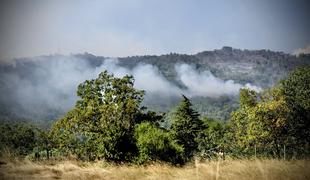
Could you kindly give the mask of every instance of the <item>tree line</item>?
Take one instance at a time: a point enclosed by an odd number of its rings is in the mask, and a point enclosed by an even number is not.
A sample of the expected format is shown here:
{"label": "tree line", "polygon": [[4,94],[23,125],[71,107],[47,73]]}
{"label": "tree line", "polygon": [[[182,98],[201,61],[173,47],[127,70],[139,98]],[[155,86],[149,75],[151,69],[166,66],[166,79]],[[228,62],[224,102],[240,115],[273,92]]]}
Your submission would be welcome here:
{"label": "tree line", "polygon": [[286,78],[273,87],[260,92],[247,89],[240,89],[240,107],[232,113],[229,122],[220,121],[201,116],[195,111],[191,102],[185,95],[177,107],[165,114],[160,114],[149,110],[141,105],[145,91],[134,88],[134,78],[128,75],[121,78],[115,77],[106,71],[102,72],[96,79],[87,80],[78,86],[77,94],[80,98],[76,103],[74,108],[63,117],[55,122],[50,130],[43,130],[30,125],[2,123],[0,127],[0,138],[1,152],[10,149],[16,154],[34,159],[47,158],[57,158],[73,156],[81,160],[104,160],[114,162],[124,162],[141,164],[154,161],[161,161],[181,165],[190,161],[195,157],[211,159],[221,157],[241,158],[258,157],[283,158],[287,159],[296,158],[308,158],[310,151],[310,67],[303,67],[295,70]]}

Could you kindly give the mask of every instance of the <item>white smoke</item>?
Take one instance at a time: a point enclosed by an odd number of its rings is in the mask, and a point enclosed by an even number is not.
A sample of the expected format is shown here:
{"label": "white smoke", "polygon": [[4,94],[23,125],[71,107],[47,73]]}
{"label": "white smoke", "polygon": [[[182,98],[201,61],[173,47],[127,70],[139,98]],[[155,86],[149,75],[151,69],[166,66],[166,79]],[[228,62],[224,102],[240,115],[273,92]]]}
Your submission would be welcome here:
{"label": "white smoke", "polygon": [[224,95],[234,95],[238,93],[241,87],[242,88],[248,88],[256,91],[260,91],[262,89],[260,88],[255,86],[248,83],[248,84],[244,85],[237,83],[236,84],[233,80],[229,80],[225,81],[218,78],[214,76],[211,72],[207,71],[200,72],[196,71],[193,67],[187,64],[182,64],[180,65],[176,65],[175,69],[176,69],[178,76],[180,80],[187,88],[183,93],[193,97],[193,96],[197,96],[218,97]]}
{"label": "white smoke", "polygon": [[306,46],[308,47],[302,48],[301,48],[294,50],[293,55],[300,56],[298,55],[305,54],[310,54],[310,45]]}
{"label": "white smoke", "polygon": [[133,69],[132,73],[135,79],[135,85],[137,88],[145,90],[147,94],[159,94],[167,96],[174,96],[178,95],[183,92],[173,84],[166,80],[164,76],[159,72],[158,68],[152,65],[148,64],[140,64]]}
{"label": "white smoke", "polygon": [[[41,57],[33,60],[33,65],[27,64],[27,71],[23,72],[17,70],[6,73],[1,72],[0,82],[1,84],[0,91],[1,95],[0,100],[0,104],[7,104],[13,102],[23,107],[24,110],[29,112],[36,111],[41,112],[43,115],[45,111],[44,107],[66,111],[73,107],[76,100],[77,100],[76,91],[78,84],[88,79],[93,79],[97,77],[99,73],[105,70],[113,74],[117,77],[121,77],[127,74],[133,75],[135,79],[135,88],[146,91],[146,101],[151,102],[168,101],[172,97],[179,97],[181,93],[191,97],[198,96],[218,97],[224,95],[233,95],[237,94],[240,88],[247,87],[259,91],[261,88],[248,84],[242,85],[231,80],[225,81],[215,77],[212,73],[205,71],[199,72],[191,66],[187,64],[176,65],[175,69],[177,80],[180,84],[178,85],[174,82],[168,81],[156,66],[148,64],[138,64],[131,69],[120,66],[118,59],[110,59],[106,60],[99,66],[91,65],[89,61],[73,56],[52,56],[50,57]],[[23,62],[19,62],[19,68],[23,66]]]}
{"label": "white smoke", "polygon": [[178,79],[186,88],[181,88],[174,84],[170,82],[162,75],[157,67],[149,64],[139,64],[130,70],[125,68],[118,65],[118,59],[109,59],[104,62],[103,65],[98,68],[100,70],[104,69],[113,74],[117,77],[121,77],[127,74],[133,75],[135,79],[135,86],[136,88],[145,90],[148,95],[157,95],[159,94],[163,96],[178,96],[182,93],[191,97],[198,96],[217,97],[225,95],[236,95],[239,91],[240,88],[248,88],[257,91],[262,89],[258,87],[248,83],[244,85],[236,83],[232,80],[225,81],[220,79],[216,77],[211,73],[207,71],[199,72],[191,66],[187,64],[181,64],[175,66],[175,70],[177,74]]}

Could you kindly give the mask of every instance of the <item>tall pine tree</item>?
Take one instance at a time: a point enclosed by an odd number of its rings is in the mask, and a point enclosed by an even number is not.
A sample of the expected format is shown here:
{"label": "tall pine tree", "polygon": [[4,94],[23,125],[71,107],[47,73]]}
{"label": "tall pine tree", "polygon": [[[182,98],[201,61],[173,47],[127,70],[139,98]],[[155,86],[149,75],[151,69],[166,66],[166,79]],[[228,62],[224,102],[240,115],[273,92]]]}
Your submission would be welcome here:
{"label": "tall pine tree", "polygon": [[193,109],[192,104],[189,99],[185,96],[183,94],[183,99],[178,106],[175,113],[172,115],[172,119],[171,132],[177,143],[183,146],[185,155],[187,159],[190,159],[194,154],[198,147],[197,139],[198,139],[200,134],[204,128],[204,124],[203,123],[199,118],[199,114]]}

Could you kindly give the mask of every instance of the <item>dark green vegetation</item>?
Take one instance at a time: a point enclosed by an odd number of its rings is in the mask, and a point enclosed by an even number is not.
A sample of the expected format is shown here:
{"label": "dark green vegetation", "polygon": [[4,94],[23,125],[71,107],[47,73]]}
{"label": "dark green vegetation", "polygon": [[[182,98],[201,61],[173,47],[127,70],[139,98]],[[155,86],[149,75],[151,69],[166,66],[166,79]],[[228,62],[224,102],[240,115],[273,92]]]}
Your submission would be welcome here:
{"label": "dark green vegetation", "polygon": [[[64,56],[58,55],[44,56],[29,58],[17,59],[13,65],[6,65],[0,64],[0,120],[17,121],[22,120],[40,122],[47,127],[51,125],[53,121],[63,116],[73,107],[76,100],[75,91],[76,86],[81,82],[90,78],[84,75],[84,69],[93,70],[101,66],[108,58],[85,53],[76,55]],[[194,67],[198,72],[209,71],[216,77],[225,80],[233,80],[234,82],[243,84],[248,83],[264,88],[269,88],[275,85],[282,79],[286,78],[289,72],[298,67],[302,67],[306,65],[310,65],[310,55],[301,55],[298,57],[280,52],[275,52],[267,50],[243,50],[224,47],[224,48],[212,51],[206,51],[191,55],[177,54],[173,53],[165,55],[155,56],[137,56],[118,58],[118,65],[129,70],[135,67],[139,64],[150,64],[157,68],[162,75],[171,83],[179,87],[183,87],[179,80],[175,69],[175,65],[180,64],[188,64]],[[231,96],[225,95],[217,98],[211,97],[191,97],[192,104],[199,113],[215,119],[229,120],[231,112],[237,109],[239,105],[238,96]],[[165,97],[155,96],[154,98],[146,99],[141,102],[151,110],[158,112],[165,112],[177,105],[181,99],[179,93],[174,97]],[[85,78],[80,80],[71,88],[66,86],[75,78],[70,78],[70,74],[71,70],[76,70],[76,74]],[[47,84],[50,86],[42,86],[42,84]],[[64,80],[63,84],[60,83]]]}
{"label": "dark green vegetation", "polygon": [[275,86],[259,93],[246,89],[240,89],[240,107],[233,112],[229,121],[225,122],[211,119],[207,117],[201,117],[194,109],[190,100],[184,96],[178,106],[165,115],[152,112],[141,106],[144,92],[133,87],[134,81],[133,76],[125,76],[121,78],[117,78],[105,71],[100,74],[98,78],[81,83],[78,87],[77,93],[80,98],[76,103],[74,108],[64,117],[56,121],[50,130],[40,130],[30,126],[5,124],[1,126],[1,150],[10,150],[22,156],[28,155],[29,158],[57,158],[74,156],[78,159],[91,161],[98,159],[102,159],[113,162],[130,162],[142,164],[151,161],[163,161],[175,164],[183,164],[191,160],[195,157],[205,158],[230,157],[234,158],[247,157],[265,157],[289,159],[294,158],[309,158],[310,152],[310,67],[305,67],[294,70],[290,75]]}

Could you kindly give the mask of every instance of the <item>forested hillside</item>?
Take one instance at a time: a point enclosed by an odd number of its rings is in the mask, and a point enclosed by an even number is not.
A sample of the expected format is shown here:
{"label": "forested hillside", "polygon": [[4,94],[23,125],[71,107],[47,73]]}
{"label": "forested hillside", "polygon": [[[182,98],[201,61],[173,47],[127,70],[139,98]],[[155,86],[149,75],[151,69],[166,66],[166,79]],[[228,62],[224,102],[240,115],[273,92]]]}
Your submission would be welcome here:
{"label": "forested hillside", "polygon": [[[172,53],[167,55],[155,56],[138,56],[122,58],[119,58],[122,66],[128,67],[132,67],[139,63],[147,63],[156,65],[167,78],[172,81],[177,79],[174,69],[174,65],[180,63],[193,64],[197,70],[202,71],[208,70],[217,77],[226,80],[233,80],[240,83],[250,83],[264,87],[269,87],[273,85],[285,76],[286,76],[288,72],[296,68],[310,63],[310,55],[302,55],[298,57],[280,52],[276,52],[268,50],[246,50],[234,49],[230,47],[223,47],[222,49],[211,51],[204,51],[193,55],[189,55]],[[81,57],[87,58],[87,55]]]}
{"label": "forested hillside", "polygon": [[310,116],[310,66],[295,69],[289,76],[278,84],[259,93],[247,88],[240,89],[239,94],[240,107],[232,112],[229,121],[225,122],[202,116],[195,110],[190,99],[183,95],[175,109],[171,109],[168,114],[162,114],[150,111],[141,105],[146,91],[134,88],[134,77],[128,75],[118,78],[104,70],[97,78],[84,81],[78,85],[77,91],[78,99],[72,109],[64,116],[55,121],[50,129],[43,129],[34,125],[19,123],[0,123],[0,149],[1,155],[22,157],[33,161],[55,159],[66,159],[72,157],[78,160],[87,161],[103,160],[107,162],[122,163],[145,164],[158,161],[176,165],[183,165],[192,161],[196,158],[203,160],[222,159],[229,158],[233,159],[254,158],[301,159],[309,159],[310,149],[310,126],[309,122]]}
{"label": "forested hillside", "polygon": [[272,86],[287,76],[288,72],[298,67],[310,64],[310,55],[304,55],[296,56],[268,50],[243,50],[224,47],[220,50],[206,51],[191,55],[173,53],[159,56],[138,56],[115,58],[102,57],[86,53],[65,56],[61,55],[55,55],[16,59],[12,64],[0,64],[0,107],[0,120],[33,120],[37,121],[54,120],[62,116],[73,107],[76,100],[75,89],[80,82],[95,77],[105,69],[120,77],[128,73],[133,75],[139,88],[146,90],[146,95],[142,104],[153,110],[160,112],[165,112],[176,105],[181,98],[181,94],[185,94],[191,99],[196,110],[203,115],[217,119],[227,120],[231,112],[239,106],[237,89],[244,86],[249,86],[261,90]]}

